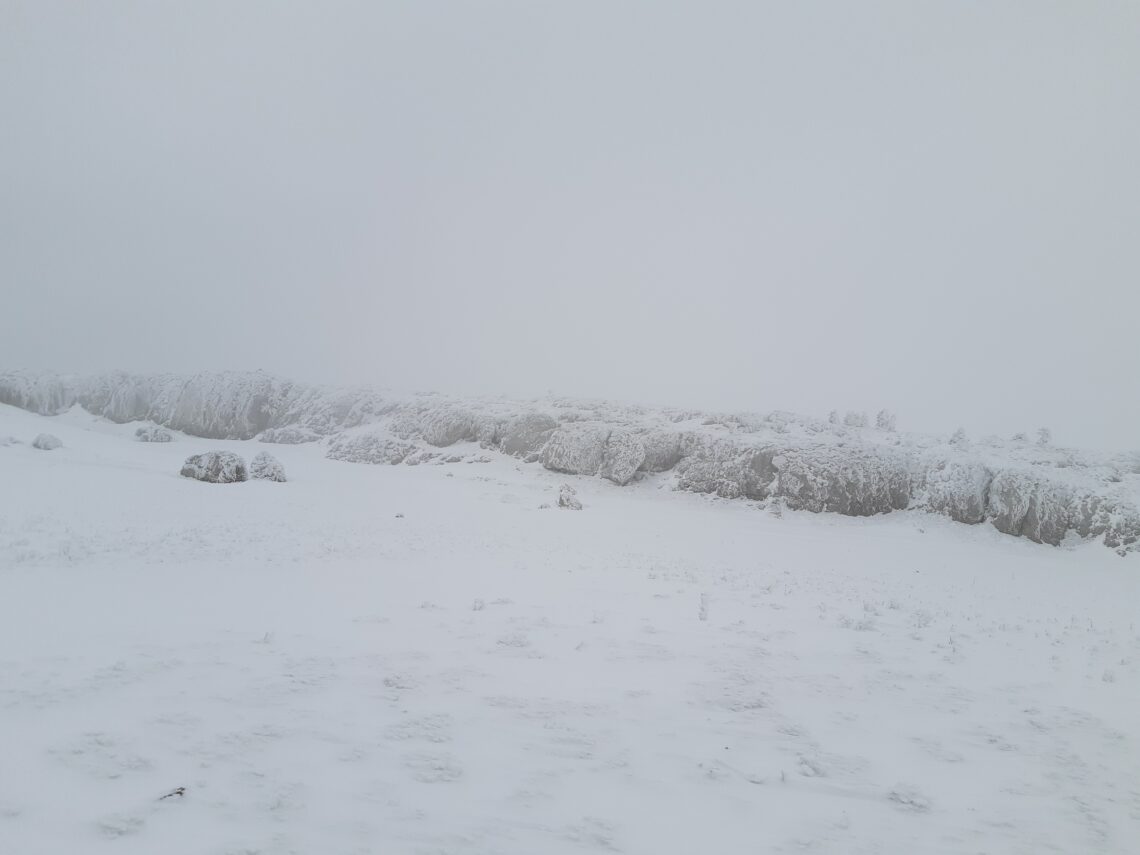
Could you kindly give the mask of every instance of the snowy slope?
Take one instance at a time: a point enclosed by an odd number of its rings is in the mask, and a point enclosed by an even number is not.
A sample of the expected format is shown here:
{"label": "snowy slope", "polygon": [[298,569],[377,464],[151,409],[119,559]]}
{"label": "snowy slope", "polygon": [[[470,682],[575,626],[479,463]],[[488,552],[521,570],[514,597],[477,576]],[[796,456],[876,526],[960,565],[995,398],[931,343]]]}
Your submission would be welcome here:
{"label": "snowy slope", "polygon": [[[137,443],[132,424],[117,425],[75,409],[52,419],[0,405],[0,466],[0,853],[589,853],[1122,853],[1140,851],[1140,648],[1138,559],[1091,546],[1057,550],[915,511],[865,518],[794,513],[674,491],[674,474],[644,475],[633,490],[601,478],[560,474],[463,441],[418,466],[362,466],[326,459],[322,443],[273,447],[291,480],[215,485],[177,476],[188,455],[226,449],[250,459],[264,443],[176,436],[171,443]],[[548,510],[566,480],[576,486],[584,511]],[[63,440],[60,450],[36,451],[28,441],[46,430]]]}
{"label": "snowy slope", "polygon": [[467,441],[540,464],[551,471],[598,476],[624,486],[655,472],[673,471],[678,488],[725,497],[777,502],[793,509],[862,516],[920,508],[972,525],[987,521],[1004,533],[1058,546],[1070,539],[1096,540],[1121,553],[1140,548],[1140,454],[1112,456],[991,437],[978,443],[832,423],[782,412],[764,414],[713,414],[575,400],[454,399],[436,395],[390,397],[369,389],[337,389],[300,385],[260,372],[205,373],[192,376],[107,374],[84,377],[13,371],[0,374],[0,401],[42,414],[56,414],[77,405],[117,423],[145,420],[196,436],[295,444],[336,435],[328,454],[339,460],[370,463],[419,463],[439,456],[432,450]]}

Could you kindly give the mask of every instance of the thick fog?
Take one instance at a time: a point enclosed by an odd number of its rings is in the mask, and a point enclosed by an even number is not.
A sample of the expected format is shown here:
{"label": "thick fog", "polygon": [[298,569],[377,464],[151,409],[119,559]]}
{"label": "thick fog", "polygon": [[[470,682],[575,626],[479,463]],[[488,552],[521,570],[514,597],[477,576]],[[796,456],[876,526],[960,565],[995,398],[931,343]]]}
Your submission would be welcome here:
{"label": "thick fog", "polygon": [[896,409],[901,428],[1007,433],[1049,425],[1058,443],[1140,447],[1140,4],[626,3],[8,3],[0,10],[0,368],[175,370],[262,368],[300,379],[510,395],[557,393],[728,409]]}

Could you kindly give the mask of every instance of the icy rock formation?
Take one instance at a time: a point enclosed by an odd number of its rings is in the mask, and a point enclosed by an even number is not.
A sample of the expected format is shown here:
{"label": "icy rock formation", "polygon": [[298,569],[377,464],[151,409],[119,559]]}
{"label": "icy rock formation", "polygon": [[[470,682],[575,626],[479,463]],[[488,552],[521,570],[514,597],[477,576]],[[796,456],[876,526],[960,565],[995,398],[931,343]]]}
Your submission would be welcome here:
{"label": "icy rock formation", "polygon": [[982,523],[986,518],[987,500],[992,474],[980,461],[962,456],[960,459],[934,459],[926,469],[924,476],[925,491],[918,504],[935,513],[943,514],[959,522],[970,524]]}
{"label": "icy rock formation", "polygon": [[41,450],[50,451],[62,447],[62,441],[54,435],[46,433],[41,433],[35,437],[32,443],[32,447]]}
{"label": "icy rock formation", "polygon": [[776,472],[772,461],[779,449],[772,446],[762,446],[746,440],[722,439],[712,440],[702,437],[685,436],[681,441],[682,459],[677,466],[677,489],[701,493],[710,493],[727,499],[744,498],[759,500],[768,498]]}
{"label": "icy rock formation", "polygon": [[576,490],[570,484],[562,484],[559,489],[559,495],[557,503],[559,508],[574,510],[581,510],[583,506],[577,496]]}
{"label": "icy rock formation", "polygon": [[598,474],[603,477],[621,486],[628,484],[642,467],[646,457],[645,448],[641,440],[636,434],[624,429],[614,429],[609,435],[604,447],[602,464]]}
{"label": "icy rock formation", "polygon": [[278,482],[283,482],[287,480],[284,468],[277,458],[267,452],[263,451],[253,457],[250,464],[250,475],[253,479],[268,480]]}
{"label": "icy rock formation", "polygon": [[403,441],[381,431],[338,436],[331,441],[325,456],[329,459],[355,463],[382,464],[396,465],[400,463],[417,449],[413,443]]}
{"label": "icy rock formation", "polygon": [[532,462],[537,459],[553,432],[558,426],[558,422],[546,414],[530,413],[513,418],[503,427],[500,442],[500,449],[503,453]]}
{"label": "icy rock formation", "polygon": [[243,482],[247,480],[248,474],[244,459],[235,453],[224,451],[212,451],[187,458],[180,472],[181,476],[211,483],[228,483]]}
{"label": "icy rock formation", "polygon": [[164,443],[173,441],[173,435],[167,430],[156,425],[144,425],[135,430],[135,440],[142,442],[153,442]]}
{"label": "icy rock formation", "polygon": [[644,432],[639,436],[644,452],[644,459],[641,466],[643,471],[652,473],[667,471],[674,468],[681,461],[681,435],[674,431],[659,429],[652,429]]}
{"label": "icy rock formation", "polygon": [[318,441],[322,438],[320,434],[307,428],[294,426],[287,426],[278,428],[270,428],[262,432],[258,437],[259,442],[275,444],[303,444]]}
{"label": "icy rock formation", "polygon": [[1006,470],[997,474],[991,483],[989,492],[988,515],[995,528],[1004,533],[1025,537],[1036,542],[1060,545],[1069,528],[1069,509],[1073,496],[1068,485],[1019,470]]}
{"label": "icy rock formation", "polygon": [[597,475],[605,462],[605,450],[611,431],[608,427],[591,423],[574,423],[569,425],[563,425],[554,431],[540,454],[541,464],[548,470],[572,474]]}
{"label": "icy rock formation", "polygon": [[75,403],[74,397],[65,381],[57,375],[51,373],[23,372],[14,371],[0,374],[0,404],[6,404],[43,415],[53,415],[63,412]]}
{"label": "icy rock formation", "polygon": [[886,448],[853,445],[844,447],[820,445],[787,450],[772,458],[772,463],[779,476],[774,494],[784,499],[789,508],[817,512],[832,512],[853,516],[868,516],[907,508],[910,500],[912,476],[906,460],[901,456],[890,453]]}

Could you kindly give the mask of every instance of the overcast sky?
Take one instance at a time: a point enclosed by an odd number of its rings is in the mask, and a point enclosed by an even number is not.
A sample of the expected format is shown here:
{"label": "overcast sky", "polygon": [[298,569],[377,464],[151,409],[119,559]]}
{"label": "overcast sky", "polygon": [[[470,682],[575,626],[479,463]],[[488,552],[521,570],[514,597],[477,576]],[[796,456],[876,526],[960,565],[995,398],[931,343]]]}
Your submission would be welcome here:
{"label": "overcast sky", "polygon": [[1006,433],[1050,424],[1059,443],[1140,447],[1140,2],[1092,2],[564,3],[16,2],[0,0],[0,367],[160,371],[258,367],[303,379],[483,393],[561,393],[730,409],[896,409],[902,428]]}

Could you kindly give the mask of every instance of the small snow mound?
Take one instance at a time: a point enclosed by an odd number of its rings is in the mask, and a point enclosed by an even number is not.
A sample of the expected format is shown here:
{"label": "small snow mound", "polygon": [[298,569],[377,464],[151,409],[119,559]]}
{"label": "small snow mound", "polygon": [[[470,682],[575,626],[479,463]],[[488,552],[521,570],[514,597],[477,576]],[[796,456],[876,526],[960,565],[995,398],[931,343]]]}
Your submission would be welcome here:
{"label": "small snow mound", "polygon": [[212,483],[226,483],[245,482],[248,476],[245,460],[235,453],[224,451],[212,451],[187,458],[180,472],[181,476]]}
{"label": "small snow mound", "polygon": [[46,433],[41,433],[33,439],[32,446],[37,449],[48,451],[57,449],[62,447],[62,441],[54,435]]}
{"label": "small snow mound", "polygon": [[581,510],[583,506],[576,494],[576,490],[570,484],[562,484],[559,489],[559,495],[557,504],[559,508],[574,510]]}
{"label": "small snow mound", "polygon": [[135,440],[142,442],[158,442],[163,443],[173,441],[173,435],[166,429],[156,425],[147,425],[138,428],[135,432]]}
{"label": "small snow mound", "polygon": [[250,465],[250,476],[254,479],[283,482],[287,480],[283,465],[273,455],[263,451],[254,456]]}

